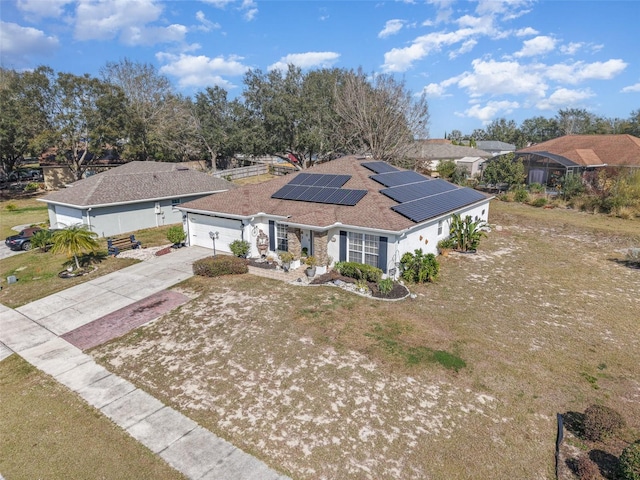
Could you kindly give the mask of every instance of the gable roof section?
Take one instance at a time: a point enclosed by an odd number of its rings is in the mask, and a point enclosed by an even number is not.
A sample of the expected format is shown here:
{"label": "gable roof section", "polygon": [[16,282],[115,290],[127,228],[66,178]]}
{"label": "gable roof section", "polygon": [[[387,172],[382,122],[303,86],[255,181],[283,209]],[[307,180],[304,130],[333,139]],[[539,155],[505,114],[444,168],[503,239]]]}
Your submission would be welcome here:
{"label": "gable roof section", "polygon": [[537,153],[544,152],[563,157],[575,165],[588,166],[599,166],[603,165],[616,166],[640,166],[640,138],[625,134],[623,135],[568,135],[537,144],[517,151],[516,153]]}
{"label": "gable roof section", "polygon": [[[318,165],[293,175],[304,175],[309,173],[324,174],[351,175],[342,188],[356,190],[363,190],[367,192],[354,206],[314,203],[272,198],[272,194],[293,181],[290,174],[261,184],[247,185],[234,190],[198,199],[182,204],[177,208],[197,213],[214,214],[218,216],[236,218],[248,218],[259,215],[286,218],[286,223],[321,228],[327,228],[334,224],[390,231],[400,231],[413,227],[418,223],[489,198],[471,189],[456,186],[440,180],[455,189],[478,193],[478,197],[467,199],[462,204],[458,203],[449,210],[443,211],[417,222],[392,208],[402,204],[384,194],[385,186],[373,179],[376,174],[364,165],[367,161],[361,161],[352,155]],[[441,205],[437,195],[430,200],[431,204]],[[420,175],[420,179],[426,182],[433,182],[437,180]],[[415,172],[397,169],[401,172]]]}
{"label": "gable roof section", "polygon": [[176,163],[145,161],[134,161],[73,183],[66,188],[52,193],[42,198],[44,202],[73,206],[82,208],[131,203],[168,198],[177,198],[200,194],[208,194],[226,191],[237,187],[230,182],[204,173],[189,169]]}
{"label": "gable roof section", "polygon": [[417,141],[407,154],[408,157],[412,158],[428,160],[440,160],[457,159],[470,156],[489,158],[493,156],[493,154],[477,148],[447,144],[433,143],[429,143],[422,141]]}
{"label": "gable roof section", "polygon": [[496,151],[515,151],[517,147],[513,144],[510,144],[505,142],[492,140],[490,141],[477,141],[476,144],[479,149],[482,149]]}

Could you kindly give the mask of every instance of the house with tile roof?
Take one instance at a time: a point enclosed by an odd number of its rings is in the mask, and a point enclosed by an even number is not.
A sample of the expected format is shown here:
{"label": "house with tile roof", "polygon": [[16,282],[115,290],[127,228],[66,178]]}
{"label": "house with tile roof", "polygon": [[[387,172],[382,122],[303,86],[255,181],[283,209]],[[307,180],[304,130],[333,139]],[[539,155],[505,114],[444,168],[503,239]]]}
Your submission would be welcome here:
{"label": "house with tile roof", "polygon": [[49,220],[52,228],[58,228],[79,223],[87,225],[102,237],[114,236],[138,230],[182,222],[184,216],[177,208],[181,203],[237,188],[232,182],[187,168],[179,163],[144,161],[134,161],[72,183],[65,188],[49,194],[40,199],[48,205]]}
{"label": "house with tile roof", "polygon": [[336,261],[351,261],[377,266],[389,275],[395,275],[402,255],[420,248],[426,253],[436,253],[438,240],[448,237],[451,217],[455,213],[487,221],[491,197],[471,189],[395,167],[385,162],[347,156],[260,184],[242,186],[236,189],[181,204],[178,208],[186,214],[185,227],[189,244],[229,252],[229,244],[235,240],[247,240],[251,246],[250,257],[260,257],[259,242],[268,243],[267,255],[289,250],[298,259],[304,249],[326,266]]}
{"label": "house with tile roof", "polygon": [[592,171],[600,168],[613,167],[640,168],[640,138],[625,134],[615,135],[569,135],[557,138],[521,149],[515,152],[515,158],[523,161],[528,183],[537,183],[555,186],[565,174],[570,173],[580,174],[586,171]]}

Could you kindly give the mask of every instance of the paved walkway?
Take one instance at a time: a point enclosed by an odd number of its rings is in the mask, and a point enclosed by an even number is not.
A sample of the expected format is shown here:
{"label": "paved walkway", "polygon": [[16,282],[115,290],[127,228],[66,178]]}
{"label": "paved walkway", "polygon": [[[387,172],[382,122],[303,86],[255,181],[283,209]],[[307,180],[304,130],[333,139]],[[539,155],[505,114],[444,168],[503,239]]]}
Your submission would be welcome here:
{"label": "paved walkway", "polygon": [[95,363],[92,358],[60,337],[69,332],[167,288],[192,276],[192,261],[212,254],[209,250],[197,247],[189,247],[137,264],[41,299],[14,310],[0,304],[0,360],[15,352],[32,364],[69,388],[190,479],[215,480],[272,480],[289,478],[279,474],[257,459],[216,436],[193,421]]}

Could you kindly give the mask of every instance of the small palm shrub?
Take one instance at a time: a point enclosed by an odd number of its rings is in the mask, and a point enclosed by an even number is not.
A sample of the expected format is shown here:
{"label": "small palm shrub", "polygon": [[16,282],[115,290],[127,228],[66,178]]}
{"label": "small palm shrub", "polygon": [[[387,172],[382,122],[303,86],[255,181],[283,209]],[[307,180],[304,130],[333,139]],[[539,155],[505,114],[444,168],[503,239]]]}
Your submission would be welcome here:
{"label": "small palm shrub", "polygon": [[413,252],[415,253],[407,252],[401,257],[400,265],[401,275],[404,280],[415,283],[435,282],[439,273],[439,264],[434,254],[424,254],[423,249],[418,249]]}
{"label": "small palm shrub", "polygon": [[463,251],[473,251],[477,250],[481,239],[487,236],[486,230],[488,229],[488,224],[480,219],[474,220],[468,215],[463,218],[457,214],[453,214],[450,227],[450,237],[455,243],[456,249]]}
{"label": "small palm shrub", "polygon": [[381,294],[385,295],[389,294],[392,291],[394,283],[392,278],[386,278],[381,280],[377,283],[377,285],[379,290]]}
{"label": "small palm shrub", "polygon": [[537,198],[531,202],[531,205],[538,208],[546,206],[548,202],[546,198],[544,197],[540,197],[538,198]]}
{"label": "small palm shrub", "polygon": [[640,480],[640,441],[632,444],[625,448],[622,452],[619,459],[620,472],[620,478],[623,480]]}
{"label": "small palm shrub", "polygon": [[221,255],[223,256],[208,257],[198,260],[193,263],[193,273],[196,275],[208,277],[215,277],[225,275],[248,273],[248,268],[246,260],[236,257]]}
{"label": "small palm shrub", "polygon": [[584,434],[587,439],[593,441],[600,441],[621,429],[625,426],[625,422],[622,416],[615,410],[605,406],[595,404],[588,407],[584,413]]}
{"label": "small palm shrub", "polygon": [[382,270],[372,266],[355,262],[337,262],[334,267],[341,275],[359,280],[361,279],[367,281],[378,283],[382,277]]}
{"label": "small palm shrub", "polygon": [[602,476],[600,475],[600,471],[596,463],[591,460],[587,455],[583,455],[578,458],[576,465],[576,472],[580,480],[601,480]]}
{"label": "small palm shrub", "polygon": [[529,184],[528,188],[531,193],[544,193],[545,191],[545,186],[539,183],[533,183]]}
{"label": "small palm shrub", "polygon": [[527,201],[529,197],[529,193],[525,188],[521,187],[518,187],[513,190],[514,196],[514,201],[517,202],[522,203],[527,202]]}
{"label": "small palm shrub", "polygon": [[53,242],[52,237],[54,233],[50,230],[46,229],[42,229],[34,233],[31,238],[31,244],[33,248],[38,248],[42,251],[45,252],[52,246]]}

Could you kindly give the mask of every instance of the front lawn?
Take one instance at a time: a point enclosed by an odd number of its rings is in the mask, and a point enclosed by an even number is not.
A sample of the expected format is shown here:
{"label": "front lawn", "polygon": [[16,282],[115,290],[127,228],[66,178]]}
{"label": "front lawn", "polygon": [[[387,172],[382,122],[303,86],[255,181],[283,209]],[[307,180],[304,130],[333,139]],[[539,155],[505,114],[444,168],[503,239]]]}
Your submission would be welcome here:
{"label": "front lawn", "polygon": [[620,262],[626,248],[640,244],[640,222],[559,210],[543,210],[521,205],[492,202],[490,220],[494,228],[475,255],[454,254],[442,260],[438,283],[410,288],[417,298],[397,303],[380,302],[328,287],[306,288],[246,275],[210,279],[193,278],[176,287],[194,296],[194,300],[148,326],[92,351],[96,360],[278,470],[298,479],[334,478],[359,479],[554,478],[554,452],[557,412],[582,411],[590,404],[601,403],[620,411],[636,435],[640,426],[638,332],[640,304],[640,271]]}
{"label": "front lawn", "polygon": [[182,475],[131,437],[98,411],[88,405],[68,389],[30,365],[16,354],[0,362],[0,459],[0,472],[6,479],[145,479],[152,480],[185,479]]}
{"label": "front lawn", "polygon": [[3,242],[6,237],[17,234],[17,232],[11,228],[18,225],[36,225],[43,224],[45,227],[48,223],[47,205],[42,202],[37,201],[35,197],[28,198],[9,200],[0,202],[0,238]]}

